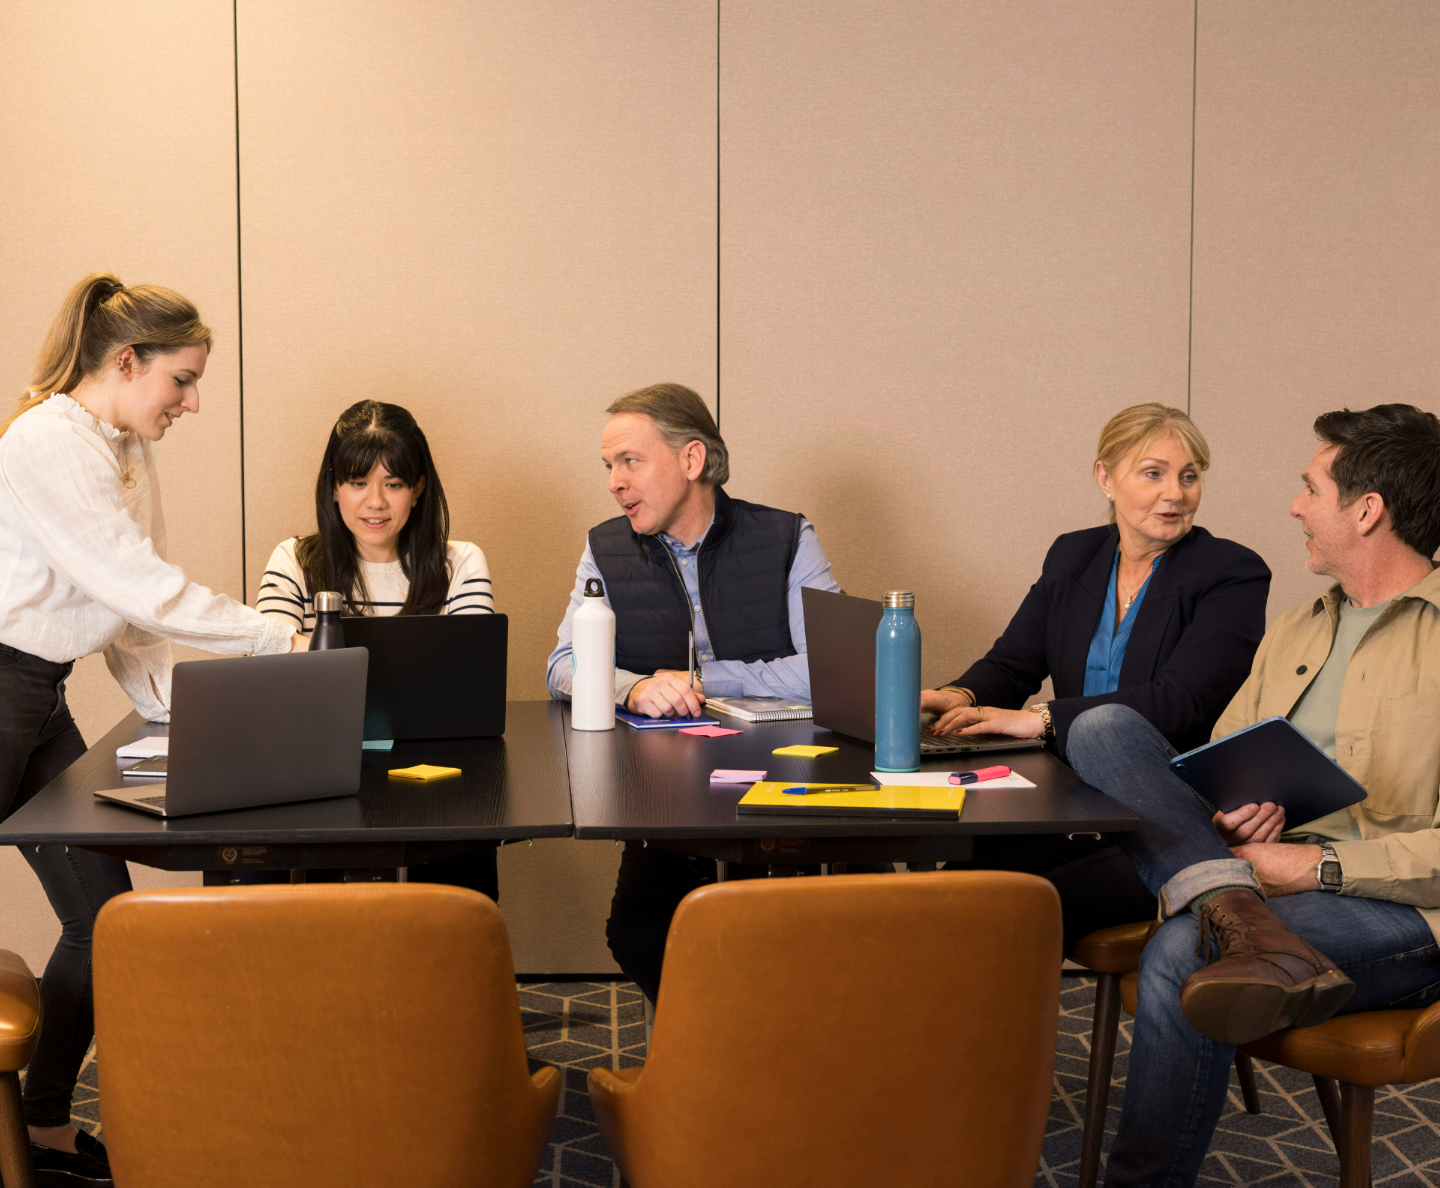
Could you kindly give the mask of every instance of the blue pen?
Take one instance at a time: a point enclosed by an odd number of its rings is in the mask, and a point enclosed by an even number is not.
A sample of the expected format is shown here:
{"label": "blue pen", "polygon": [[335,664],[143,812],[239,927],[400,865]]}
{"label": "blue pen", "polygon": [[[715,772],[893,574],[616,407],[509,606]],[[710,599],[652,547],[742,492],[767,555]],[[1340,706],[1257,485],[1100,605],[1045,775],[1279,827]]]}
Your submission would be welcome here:
{"label": "blue pen", "polygon": [[806,795],[823,793],[877,791],[879,786],[868,784],[821,786],[814,787],[794,786],[781,789],[782,793],[788,795]]}

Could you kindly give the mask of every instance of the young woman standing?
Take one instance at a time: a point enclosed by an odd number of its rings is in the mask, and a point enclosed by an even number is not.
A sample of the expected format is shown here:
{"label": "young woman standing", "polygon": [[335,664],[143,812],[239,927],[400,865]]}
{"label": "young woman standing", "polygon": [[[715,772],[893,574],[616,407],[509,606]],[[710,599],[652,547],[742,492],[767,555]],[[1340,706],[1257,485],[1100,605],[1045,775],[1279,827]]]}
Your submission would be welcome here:
{"label": "young woman standing", "polygon": [[[206,366],[212,337],[191,301],[153,284],[126,288],[116,276],[96,272],[74,287],[52,324],[22,406],[0,426],[0,670],[0,818],[6,817],[55,778],[87,749],[66,704],[64,685],[77,659],[98,651],[139,712],[149,721],[169,721],[172,641],[226,654],[278,653],[305,648],[292,628],[194,583],[165,559],[166,543],[153,446],[182,415],[199,411],[198,385]],[[106,899],[131,887],[125,862],[73,847],[43,846],[23,849],[63,927],[43,975],[43,1031],[25,1083],[25,1107],[37,1168],[70,1175],[78,1182],[110,1177],[104,1147],[70,1125],[70,1099],[93,1032],[90,947],[94,918]]]}

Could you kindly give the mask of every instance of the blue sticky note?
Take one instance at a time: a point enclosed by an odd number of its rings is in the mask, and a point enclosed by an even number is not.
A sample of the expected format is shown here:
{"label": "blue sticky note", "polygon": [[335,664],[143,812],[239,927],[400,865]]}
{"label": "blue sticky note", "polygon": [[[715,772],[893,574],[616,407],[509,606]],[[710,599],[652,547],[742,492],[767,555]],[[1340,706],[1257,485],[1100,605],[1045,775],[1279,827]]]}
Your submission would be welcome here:
{"label": "blue sticky note", "polygon": [[394,745],[394,740],[366,740],[362,742],[362,750],[373,751],[388,752],[392,750]]}

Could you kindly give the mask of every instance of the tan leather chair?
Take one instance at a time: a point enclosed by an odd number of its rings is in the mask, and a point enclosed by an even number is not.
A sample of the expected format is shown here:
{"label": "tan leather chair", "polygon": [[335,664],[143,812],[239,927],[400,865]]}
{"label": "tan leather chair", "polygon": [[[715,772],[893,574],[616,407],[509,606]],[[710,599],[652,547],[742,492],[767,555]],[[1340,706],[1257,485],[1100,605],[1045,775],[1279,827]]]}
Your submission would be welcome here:
{"label": "tan leather chair", "polygon": [[[1341,1015],[1315,1027],[1283,1030],[1241,1047],[1237,1054],[1248,1060],[1258,1058],[1311,1074],[1340,1162],[1339,1188],[1367,1188],[1371,1181],[1371,1145],[1375,1088],[1391,1084],[1413,1084],[1440,1077],[1440,1002],[1423,1009],[1384,1010]],[[1129,974],[1120,983],[1123,1008],[1133,1015],[1137,1002],[1138,974]]]}
{"label": "tan leather chair", "polygon": [[33,1188],[34,1178],[28,1133],[23,1110],[18,1072],[30,1062],[40,1035],[41,1009],[38,985],[23,959],[11,952],[0,950],[0,1172],[5,1188]]}
{"label": "tan leather chair", "polygon": [[98,917],[94,941],[95,1011],[103,1133],[118,1188],[240,1188],[263,1183],[270,1188],[436,1188],[529,1186],[543,1157],[563,1082],[553,1067],[529,1074],[507,934],[493,902],[471,890],[427,884],[313,884],[171,889],[126,893],[107,902]]}
{"label": "tan leather chair", "polygon": [[[1092,1026],[1091,1049],[1077,1188],[1094,1188],[1097,1178],[1110,1092],[1121,1007],[1121,988],[1124,977],[1137,973],[1143,947],[1158,926],[1158,919],[1097,930],[1078,941],[1070,959],[1098,974]],[[1262,1113],[1251,1057],[1237,1051],[1235,1064],[1247,1112],[1254,1114]]]}
{"label": "tan leather chair", "polygon": [[1048,881],[1003,871],[730,881],[694,891],[681,903],[671,925],[649,1059],[642,1069],[589,1073],[593,1109],[608,1146],[631,1188],[721,1188],[823,1184],[830,1188],[871,1188],[879,1184],[965,1185],[969,1188],[1032,1188],[1051,1098],[1059,994],[1060,920],[1058,897]]}

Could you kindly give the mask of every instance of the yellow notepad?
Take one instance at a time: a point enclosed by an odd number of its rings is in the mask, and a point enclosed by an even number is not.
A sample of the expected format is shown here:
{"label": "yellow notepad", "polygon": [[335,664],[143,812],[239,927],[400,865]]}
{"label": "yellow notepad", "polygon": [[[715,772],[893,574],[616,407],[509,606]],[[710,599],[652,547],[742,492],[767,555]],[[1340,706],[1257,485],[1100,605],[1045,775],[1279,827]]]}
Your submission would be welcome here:
{"label": "yellow notepad", "polygon": [[937,787],[889,785],[874,791],[821,793],[806,795],[787,794],[782,791],[788,787],[820,788],[831,785],[776,781],[763,781],[753,785],[737,805],[737,813],[763,815],[877,816],[881,817],[958,820],[964,805],[966,790],[963,786],[952,785]]}
{"label": "yellow notepad", "polygon": [[421,781],[425,781],[462,774],[460,768],[420,764],[406,768],[390,769],[388,774],[392,778]]}
{"label": "yellow notepad", "polygon": [[792,745],[772,750],[773,754],[783,756],[792,756],[812,758],[837,751],[838,747],[831,747],[807,745]]}

